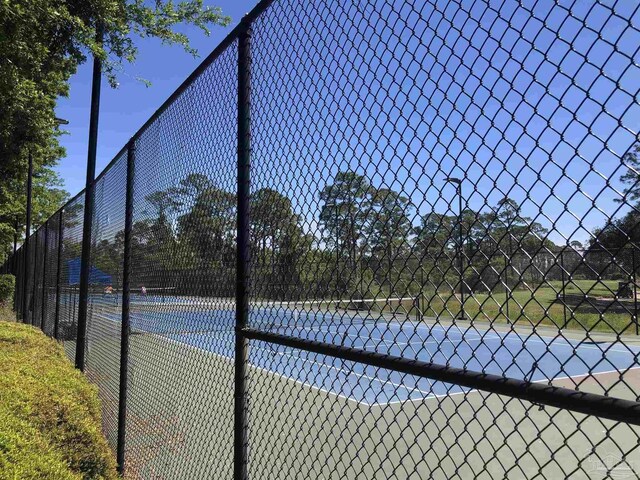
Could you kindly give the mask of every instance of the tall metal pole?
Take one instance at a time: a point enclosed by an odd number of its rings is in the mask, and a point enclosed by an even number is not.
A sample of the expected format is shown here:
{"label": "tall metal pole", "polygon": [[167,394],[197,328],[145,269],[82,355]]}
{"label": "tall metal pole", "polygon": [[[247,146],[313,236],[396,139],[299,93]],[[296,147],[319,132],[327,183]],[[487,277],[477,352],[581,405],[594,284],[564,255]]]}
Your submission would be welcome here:
{"label": "tall metal pole", "polygon": [[38,273],[37,266],[38,268],[38,263],[40,244],[39,237],[41,233],[40,230],[43,227],[41,226],[34,231],[33,236],[34,240],[33,247],[33,260],[34,258],[33,266],[32,289],[32,295],[29,303],[30,317],[30,323],[35,326],[36,324],[36,301],[37,297]]}
{"label": "tall metal pole", "polygon": [[[84,372],[85,360],[85,350],[87,323],[87,308],[90,266],[90,253],[92,238],[92,218],[94,202],[94,188],[95,166],[97,146],[101,77],[101,60],[94,55],[89,133],[85,196],[83,232],[81,262],[78,319],[76,348],[75,367]],[[102,28],[98,27],[97,37],[98,43],[102,43]]]}
{"label": "tall metal pole", "polygon": [[135,168],[135,142],[130,140],[127,153],[127,168],[124,233],[123,279],[122,286],[122,314],[121,337],[119,391],[118,424],[117,457],[118,474],[124,475],[125,461],[126,422],[127,402],[129,341],[130,327],[130,281],[131,259],[131,239],[133,208],[133,180]]}
{"label": "tall metal pole", "polygon": [[237,171],[238,175],[237,194],[237,254],[236,277],[236,310],[234,420],[234,480],[247,480],[248,417],[246,393],[246,367],[248,359],[248,340],[242,331],[248,326],[249,304],[249,271],[250,233],[249,212],[251,143],[250,120],[250,105],[251,87],[250,83],[251,55],[251,27],[246,18],[241,21],[243,25],[238,41],[238,156]]}
{"label": "tall metal pole", "polygon": [[44,225],[44,236],[45,234],[44,243],[43,263],[42,270],[42,285],[41,308],[40,329],[44,331],[45,323],[45,311],[46,289],[46,277],[47,263],[48,241],[48,220]]}
{"label": "tall metal pole", "polygon": [[463,247],[463,231],[462,188],[462,183],[460,180],[457,185],[457,191],[459,202],[459,260],[460,282],[460,296],[461,300],[460,315],[459,319],[464,320],[465,318],[465,314],[464,305],[465,301],[464,294],[464,270]]}
{"label": "tall metal pole", "polygon": [[28,311],[28,287],[30,267],[29,263],[30,236],[32,209],[32,187],[33,165],[33,157],[30,147],[28,153],[28,165],[27,188],[26,222],[25,229],[24,256],[24,270],[23,281],[22,304],[22,321],[27,324],[29,320]]}
{"label": "tall metal pole", "polygon": [[565,284],[565,274],[563,260],[564,247],[563,246],[560,255],[561,276],[562,284],[563,316],[564,322],[563,329],[567,327],[566,303]]}
{"label": "tall metal pole", "polygon": [[17,322],[21,316],[21,312],[20,312],[22,303],[21,290],[22,290],[21,285],[23,277],[22,265],[23,263],[22,259],[23,247],[20,247],[16,253],[16,257],[14,267],[15,268],[14,273],[16,279],[15,282],[14,303],[15,317]]}
{"label": "tall metal pole", "polygon": [[59,216],[58,239],[57,265],[56,280],[56,299],[54,323],[54,330],[53,335],[55,339],[58,339],[59,333],[60,298],[61,290],[62,252],[63,254],[63,235],[64,229],[63,225],[64,213],[64,209],[61,209]]}
{"label": "tall metal pole", "polygon": [[635,334],[638,335],[640,334],[640,326],[638,322],[637,301],[637,287],[636,278],[637,274],[636,269],[636,263],[635,244],[632,244],[632,263],[633,285],[634,307],[634,312],[633,317],[635,325]]}
{"label": "tall metal pole", "polygon": [[424,253],[420,261],[421,282],[420,297],[420,317],[421,321],[424,315],[425,307],[425,297],[424,290],[425,286],[424,279],[424,267],[423,263],[424,259]]}
{"label": "tall metal pole", "polygon": [[506,317],[507,323],[511,323],[510,313],[509,309],[509,305],[511,297],[511,293],[510,289],[509,284],[508,270],[511,264],[513,255],[512,240],[511,234],[508,228],[507,232],[508,234],[508,262],[505,257],[505,281],[506,303]]}

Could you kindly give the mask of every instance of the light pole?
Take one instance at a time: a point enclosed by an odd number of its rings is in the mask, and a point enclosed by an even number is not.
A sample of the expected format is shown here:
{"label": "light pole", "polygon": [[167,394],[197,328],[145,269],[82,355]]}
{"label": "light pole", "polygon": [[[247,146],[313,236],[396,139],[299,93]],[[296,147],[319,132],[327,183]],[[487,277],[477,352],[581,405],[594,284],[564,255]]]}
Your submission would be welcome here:
{"label": "light pole", "polygon": [[22,321],[27,324],[29,317],[28,313],[29,301],[28,291],[30,267],[29,262],[29,241],[31,225],[32,203],[32,187],[33,165],[33,158],[31,148],[28,149],[28,165],[27,188],[26,222],[25,229],[24,256],[24,266],[22,303]]}
{"label": "light pole", "polygon": [[[93,65],[88,146],[83,227],[80,273],[78,317],[76,345],[75,367],[84,373],[85,361],[85,349],[87,326],[87,308],[90,267],[90,253],[92,237],[92,217],[94,204],[95,170],[97,147],[102,65],[100,57],[94,54]],[[98,43],[102,43],[103,37],[103,26],[98,26],[96,35]]]}
{"label": "light pole", "polygon": [[459,282],[460,304],[460,310],[458,319],[462,320],[466,319],[464,308],[464,272],[463,249],[463,232],[462,217],[463,213],[462,198],[462,180],[455,177],[446,177],[444,182],[455,184],[457,193],[459,210],[458,215],[458,237],[459,235],[458,244],[459,268],[459,274],[460,278]]}

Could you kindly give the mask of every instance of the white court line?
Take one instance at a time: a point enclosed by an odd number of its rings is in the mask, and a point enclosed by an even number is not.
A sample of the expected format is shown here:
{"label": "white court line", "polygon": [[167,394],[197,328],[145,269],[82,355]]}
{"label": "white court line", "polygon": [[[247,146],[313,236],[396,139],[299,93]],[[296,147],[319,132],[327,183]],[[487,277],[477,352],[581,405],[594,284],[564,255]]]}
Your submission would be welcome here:
{"label": "white court line", "polygon": [[[603,352],[605,351],[598,347],[582,343],[576,340],[577,345],[570,343],[569,340],[561,336],[557,336],[553,337],[544,335],[538,335],[534,336],[521,334],[514,330],[506,332],[502,335],[495,331],[487,329],[482,330],[475,327],[472,328],[468,327],[460,334],[464,336],[464,332],[485,332],[488,334],[477,333],[482,339],[495,340],[513,340],[510,336],[515,334],[523,343],[534,342],[542,343],[546,345],[555,345],[580,349],[580,348],[593,349]],[[409,322],[416,330],[421,329],[428,329],[430,333],[435,329],[439,329],[447,335],[449,335],[449,330],[453,327],[445,327],[441,325],[435,325],[431,326],[420,323],[420,325],[410,320],[400,322],[393,320],[392,322],[399,326]],[[632,350],[620,349],[613,348],[606,351],[612,352],[636,355]],[[615,342],[603,342],[610,345]]]}
{"label": "white court line", "polygon": [[[338,328],[339,324],[331,324],[324,328],[301,328],[305,331],[314,331],[324,333],[334,333],[349,337],[365,339],[387,344],[403,346],[409,345],[414,346],[434,344],[435,345],[447,342],[457,345],[462,342],[483,341],[500,341],[501,345],[509,350],[509,343],[525,345],[532,342],[542,343],[546,346],[555,346],[576,349],[592,349],[604,353],[616,353],[637,356],[632,350],[616,348],[609,348],[605,350],[596,346],[589,345],[582,343],[575,345],[569,342],[569,340],[563,337],[535,336],[526,336],[515,331],[507,332],[503,335],[491,330],[467,329],[460,332],[461,328],[454,329],[454,334],[458,334],[460,338],[447,338],[452,336],[450,331],[452,327],[445,327],[441,325],[430,326],[413,322],[408,320],[403,322],[394,320],[389,323],[394,324],[402,331],[403,325],[409,323],[415,330],[428,329],[429,336],[434,337],[433,331],[441,332],[445,338],[441,340],[436,340],[401,342],[394,342],[393,340],[375,337],[365,337],[355,334],[340,333],[332,328]],[[348,328],[357,326],[357,324],[343,324]],[[470,331],[478,337],[471,337],[466,333]],[[394,331],[387,328],[386,331]],[[609,345],[613,342],[605,342]],[[512,337],[515,333],[517,338]],[[475,332],[486,332],[484,334]]]}
{"label": "white court line", "polygon": [[[401,332],[404,325],[409,324],[417,331],[427,329],[430,337],[434,337],[433,330],[442,332],[444,337],[452,337],[452,333],[460,336],[460,338],[448,338],[440,340],[429,340],[421,342],[396,342],[384,338],[366,337],[374,341],[382,342],[387,344],[404,346],[408,345],[415,346],[420,345],[439,344],[446,342],[456,344],[467,341],[490,340],[498,340],[505,348],[509,348],[508,343],[521,341],[523,345],[530,342],[542,343],[547,346],[553,345],[566,348],[579,349],[591,349],[605,353],[605,350],[599,347],[582,343],[575,345],[571,343],[564,337],[540,335],[533,336],[518,333],[514,330],[507,332],[502,335],[492,330],[466,327],[456,324],[446,327],[442,325],[428,325],[422,322],[417,322],[410,320],[399,321],[394,319],[388,321],[386,325],[395,325]],[[326,328],[302,328],[302,330],[340,334],[338,330],[341,326],[348,329],[358,326],[358,324],[340,323],[329,322]],[[616,348],[607,348],[606,353],[610,352],[636,356],[637,354],[632,350]],[[340,335],[355,338],[366,338],[356,334],[344,334]],[[468,337],[467,331],[476,334],[477,338]],[[368,322],[376,328],[377,323],[386,324],[382,322],[374,322]],[[276,309],[275,314],[282,313]],[[387,327],[385,331],[393,331]],[[513,338],[513,334],[517,335],[517,339]],[[363,319],[365,326],[367,319]],[[614,342],[605,342],[609,345]],[[312,301],[307,303],[316,303]]]}
{"label": "white court line", "polygon": [[[365,378],[371,381],[376,381],[383,384],[390,384],[404,389],[408,391],[418,391],[426,395],[430,394],[416,387],[411,389],[404,385],[394,382],[389,379],[385,380],[362,373],[358,373],[351,369],[346,369],[309,359],[301,356],[283,352],[277,352],[278,355],[287,356],[306,362],[318,365],[341,372],[347,375],[356,375],[354,376]],[[343,362],[346,360],[339,359]],[[366,403],[370,406],[372,404]]]}
{"label": "white court line", "polygon": [[[409,399],[387,402],[377,402],[371,403],[354,399],[354,398],[329,390],[269,369],[252,364],[251,367],[277,375],[308,387],[368,406],[375,406],[388,405],[418,401],[431,398],[438,398],[466,393],[473,391],[469,390],[444,394],[435,394],[427,392],[415,386],[410,388],[405,385],[395,383],[389,379],[384,380],[364,374],[360,374],[350,369],[345,369],[322,363],[295,355],[278,352],[279,355],[287,356],[324,367],[342,372],[346,375],[353,375],[383,384],[387,383],[406,390],[409,394]],[[341,333],[331,330],[332,326],[337,329],[341,324],[332,324],[324,328],[307,328],[302,330],[339,334],[343,336],[363,339],[365,345],[369,339],[381,343],[402,346],[412,345],[441,344],[445,342],[454,344],[453,340],[447,338],[440,341],[436,340],[421,342],[398,342],[380,337],[364,337],[355,334]],[[587,348],[592,348],[604,353],[605,351],[599,348],[586,345],[577,346],[569,343],[566,339],[553,337],[553,341],[548,343],[540,339],[532,337],[524,338],[516,332],[508,332],[516,334],[523,344],[529,341],[535,341],[549,346],[553,345],[569,347],[574,349]],[[499,335],[495,332],[473,338],[466,338],[462,332],[459,342],[468,341],[501,340],[502,346],[507,347],[504,341],[508,343],[511,338]],[[229,359],[229,357],[182,342],[172,339],[161,333],[145,332],[149,334],[163,338],[172,342],[224,358]],[[619,370],[613,370],[604,372],[589,373],[573,376],[555,377],[551,380],[577,379],[583,377],[619,372]],[[426,325],[415,325],[411,322],[415,329],[428,327],[430,335],[435,328],[442,330],[446,336],[450,332],[440,325],[430,327]],[[412,392],[421,392],[424,396],[417,399],[410,398]],[[605,352],[614,351],[621,353],[633,353],[629,351],[614,350],[610,349]],[[212,336],[213,332],[204,332],[199,335]],[[532,383],[551,381],[548,379],[541,379]],[[119,321],[107,317],[107,319],[115,324]],[[402,331],[402,323],[394,322]],[[625,368],[626,371],[633,370],[640,367]],[[425,379],[431,384],[436,383],[429,379]],[[558,339],[567,343],[557,343]],[[348,329],[353,325],[346,324]],[[488,335],[494,335],[493,339]],[[285,351],[290,350],[285,347]],[[101,315],[102,319],[106,317]]]}
{"label": "white court line", "polygon": [[[328,390],[318,386],[289,376],[254,364],[249,364],[250,367],[267,373],[272,374],[299,384],[322,392],[331,395],[359,404],[370,406],[371,404],[357,400],[348,396]],[[149,332],[145,332],[145,334],[185,347],[217,357],[229,362],[233,362],[233,358],[213,351],[173,339],[164,334]],[[205,333],[194,333],[186,335],[214,336],[214,332],[207,332]],[[108,318],[107,320],[117,324],[119,321]],[[228,332],[222,332],[226,334],[233,333],[233,331]]]}
{"label": "white court line", "polygon": [[[425,397],[395,401],[391,402],[370,404],[370,406],[383,406],[396,404],[417,402],[434,398],[441,398],[482,391],[477,389],[472,389],[464,390],[467,387],[459,386],[461,385],[451,384],[463,390],[451,393],[443,394],[430,394]],[[567,376],[555,377],[552,379],[542,379],[531,382],[532,383],[540,383],[558,381],[570,379],[577,379],[585,377],[595,377],[602,375],[617,373],[621,373],[620,370],[610,370],[608,371],[582,374],[573,376]],[[634,370],[640,369],[640,366],[624,369],[624,373]]]}

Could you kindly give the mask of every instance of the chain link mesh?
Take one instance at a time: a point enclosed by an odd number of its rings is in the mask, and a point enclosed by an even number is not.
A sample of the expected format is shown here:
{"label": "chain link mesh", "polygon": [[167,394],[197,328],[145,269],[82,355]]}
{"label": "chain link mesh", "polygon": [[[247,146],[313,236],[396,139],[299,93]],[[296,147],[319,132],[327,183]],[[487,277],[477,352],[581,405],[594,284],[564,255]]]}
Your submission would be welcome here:
{"label": "chain link mesh", "polygon": [[60,312],[58,322],[58,335],[57,340],[61,341],[69,359],[74,363],[76,352],[77,323],[79,292],[80,270],[80,258],[82,242],[84,198],[84,192],[66,204],[62,211],[63,231],[63,241],[60,283]]}
{"label": "chain link mesh", "polygon": [[45,226],[43,225],[35,232],[34,259],[34,265],[33,278],[34,284],[32,292],[31,303],[30,307],[31,313],[31,321],[33,325],[40,327],[42,319],[42,300],[43,284],[44,264],[45,242]]}
{"label": "chain link mesh", "polygon": [[103,432],[115,452],[117,446],[121,323],[125,204],[127,163],[126,152],[116,159],[95,183],[95,193],[92,232],[91,259],[87,322],[86,361],[85,372],[90,381],[98,386],[102,407]]}
{"label": "chain link mesh", "polygon": [[223,479],[232,476],[233,400],[233,348],[235,245],[236,128],[237,54],[232,44],[136,139],[132,238],[131,243],[131,322],[126,467],[148,478],[202,478],[214,472]]}
{"label": "chain link mesh", "polygon": [[[255,310],[255,328],[276,325],[278,332],[452,366],[631,399],[638,399],[638,342],[626,336],[636,332],[635,239],[618,222],[636,223],[637,211],[618,179],[625,174],[637,181],[633,162],[638,123],[637,84],[637,12],[587,2],[533,7],[516,3],[398,2],[281,2],[254,22],[252,122],[254,168],[252,172],[254,239],[252,290],[255,301],[284,301],[292,297],[351,300],[352,309],[281,309]],[[256,355],[258,369],[250,369],[251,477],[274,478],[282,471],[295,471],[300,478],[403,478],[433,475],[444,478],[587,476],[613,458],[619,470],[637,469],[638,429],[523,402],[300,351],[255,342],[251,349],[273,351]],[[284,314],[302,318],[280,326]],[[623,282],[632,292],[622,298]]]}
{"label": "chain link mesh", "polygon": [[[640,254],[639,7],[629,2],[516,2],[275,0],[261,3],[134,138],[130,147],[134,163],[132,212],[128,378],[119,384],[127,158],[126,148],[95,182],[85,373],[99,387],[105,432],[114,450],[126,439],[126,475],[132,478],[231,478],[239,454],[250,478],[631,478],[640,476],[640,349],[637,272]],[[63,208],[61,272],[57,273],[58,217],[49,220],[45,256],[43,227],[31,238],[28,263],[22,246],[10,263],[18,275],[15,304],[20,318],[25,294],[33,322],[51,334],[54,323],[71,361],[75,357],[83,195]],[[441,367],[518,383],[524,391],[539,383],[581,398],[631,402],[628,419],[612,420],[607,407],[590,414],[549,404],[432,379],[432,370]],[[243,94],[250,94],[249,325],[234,328],[244,300],[236,296],[238,250],[238,154],[248,147],[238,135]],[[250,26],[250,66],[239,59],[237,35]],[[127,401],[125,436],[118,439],[118,406],[123,385]],[[419,375],[401,374],[401,360],[430,365]],[[238,69],[250,69],[250,91],[239,91]],[[241,385],[243,418],[234,411],[234,383]],[[21,285],[26,264],[36,271],[26,292]],[[387,358],[384,368],[366,363],[367,353]],[[246,359],[233,342],[249,339]],[[246,445],[232,442],[239,430],[246,435]],[[59,317],[51,313],[60,286]],[[347,349],[358,361],[339,357]]]}
{"label": "chain link mesh", "polygon": [[55,331],[55,321],[57,297],[58,269],[59,240],[60,230],[60,212],[50,218],[47,222],[47,240],[46,259],[44,277],[43,309],[42,318],[43,319],[42,330],[49,336],[53,336]]}

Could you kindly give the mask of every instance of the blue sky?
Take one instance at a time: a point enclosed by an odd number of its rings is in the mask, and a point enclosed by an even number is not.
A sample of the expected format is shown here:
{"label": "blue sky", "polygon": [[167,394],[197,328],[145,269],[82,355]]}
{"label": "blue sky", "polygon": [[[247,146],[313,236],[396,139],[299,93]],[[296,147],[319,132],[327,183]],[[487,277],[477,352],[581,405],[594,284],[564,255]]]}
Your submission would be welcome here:
{"label": "blue sky", "polygon": [[[208,4],[222,7],[223,13],[232,17],[232,23],[228,28],[213,27],[209,38],[193,27],[184,27],[179,30],[187,33],[201,56],[196,59],[177,46],[171,47],[163,46],[159,41],[147,39],[138,41],[139,53],[137,63],[126,66],[119,78],[119,89],[110,88],[103,77],[102,88],[96,174],[100,172],[127,141],[195,68],[218,44],[238,22],[242,16],[253,8],[258,0],[209,0]],[[70,124],[64,128],[71,134],[61,136],[61,144],[67,149],[67,157],[62,159],[56,169],[64,181],[66,190],[73,196],[85,187],[88,129],[92,64],[88,61],[72,78],[69,98],[59,98],[56,110],[57,116],[69,120]],[[152,87],[147,87],[136,77],[142,77],[152,82]]]}
{"label": "blue sky", "polygon": [[[410,197],[415,212],[414,225],[430,212],[457,214],[456,190],[443,180],[448,176],[464,177],[463,192],[465,207],[485,211],[496,206],[505,195],[517,201],[523,214],[544,225],[557,245],[575,239],[586,242],[595,228],[630,208],[616,203],[623,188],[618,179],[627,170],[620,160],[636,141],[640,122],[638,54],[640,10],[622,9],[607,1],[597,4],[590,2],[476,1],[472,2],[376,0],[371,2],[278,0],[254,23],[252,84],[253,188],[270,187],[288,195],[310,231],[318,230],[319,192],[339,170],[348,168],[367,176],[375,187],[390,187]],[[235,111],[224,99],[234,100],[234,57],[222,55],[145,135],[148,154],[144,177],[151,193],[179,182],[186,173],[201,172],[230,189],[234,185]],[[199,63],[176,47],[170,49],[152,41],[141,42],[139,62],[128,68],[118,90],[103,89],[97,169],[98,173],[155,110]],[[71,121],[71,136],[62,139],[69,152],[58,169],[72,195],[84,186],[90,77],[90,64],[73,78],[71,98],[61,101],[58,115]],[[204,58],[231,29],[215,29],[210,38],[195,33],[192,40]],[[235,24],[256,2],[220,2]],[[133,79],[139,75],[154,82],[150,89]]]}

